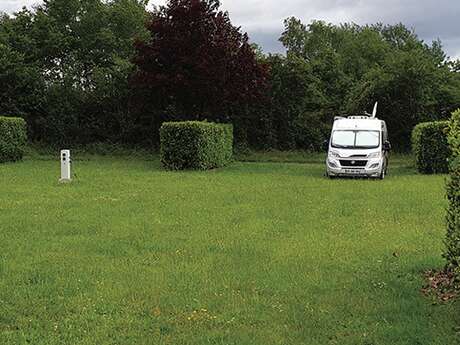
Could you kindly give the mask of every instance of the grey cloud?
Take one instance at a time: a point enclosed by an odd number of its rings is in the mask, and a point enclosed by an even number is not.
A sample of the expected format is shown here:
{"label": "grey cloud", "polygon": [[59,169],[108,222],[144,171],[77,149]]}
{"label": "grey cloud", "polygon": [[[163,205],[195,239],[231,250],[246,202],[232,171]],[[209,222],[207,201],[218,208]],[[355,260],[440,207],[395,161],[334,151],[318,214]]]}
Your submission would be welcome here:
{"label": "grey cloud", "polygon": [[29,7],[33,6],[35,4],[41,2],[38,0],[0,0],[0,11],[8,13],[11,13],[20,10],[23,6]]}
{"label": "grey cloud", "polygon": [[448,54],[452,57],[460,57],[460,30],[457,22],[460,15],[460,1],[456,0],[351,0],[281,0],[249,1],[223,0],[223,6],[229,10],[232,20],[246,30],[255,41],[260,37],[264,39],[260,43],[266,51],[280,51],[278,39],[283,29],[283,20],[292,15],[299,18],[307,24],[313,20],[322,20],[336,24],[347,22],[353,22],[359,24],[367,24],[380,22],[386,24],[395,24],[401,22],[415,30],[419,37],[430,43],[437,38],[441,39]]}
{"label": "grey cloud", "polygon": [[258,44],[265,52],[278,53],[284,53],[285,51],[284,47],[278,39],[281,33],[277,31],[262,31],[264,30],[259,31],[255,30],[250,33],[250,41]]}

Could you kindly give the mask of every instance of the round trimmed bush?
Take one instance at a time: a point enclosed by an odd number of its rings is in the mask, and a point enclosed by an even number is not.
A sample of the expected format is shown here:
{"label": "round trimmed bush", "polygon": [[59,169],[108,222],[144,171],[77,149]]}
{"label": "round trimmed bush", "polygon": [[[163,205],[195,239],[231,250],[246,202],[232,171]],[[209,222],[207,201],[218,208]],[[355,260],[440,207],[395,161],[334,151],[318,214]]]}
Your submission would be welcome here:
{"label": "round trimmed bush", "polygon": [[168,122],[163,124],[160,130],[161,160],[164,167],[169,170],[180,170],[189,169],[204,170],[222,167],[231,162],[233,153],[233,126],[228,124],[222,124],[194,121],[187,121],[185,122]]}
{"label": "round trimmed bush", "polygon": [[26,124],[25,120],[21,118],[9,117],[0,117],[0,163],[17,161],[23,158],[24,151],[27,141],[27,131]]}
{"label": "round trimmed bush", "polygon": [[434,122],[419,123],[413,130],[412,135],[412,148],[415,158],[417,170],[422,173],[428,174],[447,173],[449,164],[448,162],[451,151],[447,140],[447,136],[449,131],[449,121],[438,121]]}

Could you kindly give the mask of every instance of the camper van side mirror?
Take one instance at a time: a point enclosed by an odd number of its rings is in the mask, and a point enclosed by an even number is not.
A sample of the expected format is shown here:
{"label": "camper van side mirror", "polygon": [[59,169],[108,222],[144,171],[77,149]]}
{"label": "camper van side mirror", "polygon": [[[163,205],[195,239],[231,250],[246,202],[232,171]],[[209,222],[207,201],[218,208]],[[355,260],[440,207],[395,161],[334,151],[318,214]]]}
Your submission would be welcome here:
{"label": "camper van side mirror", "polygon": [[387,141],[389,140],[385,141],[383,145],[383,149],[386,151],[390,151],[391,149],[391,145],[389,141]]}
{"label": "camper van side mirror", "polygon": [[327,152],[329,148],[329,140],[324,140],[323,143],[323,149]]}

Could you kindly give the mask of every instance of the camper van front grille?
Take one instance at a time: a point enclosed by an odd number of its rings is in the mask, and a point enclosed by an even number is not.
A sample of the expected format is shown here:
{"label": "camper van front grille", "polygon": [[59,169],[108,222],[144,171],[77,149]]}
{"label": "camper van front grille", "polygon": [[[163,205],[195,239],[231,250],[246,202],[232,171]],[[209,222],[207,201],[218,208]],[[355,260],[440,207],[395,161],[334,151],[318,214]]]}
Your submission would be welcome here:
{"label": "camper van front grille", "polygon": [[367,160],[340,160],[340,162],[341,166],[346,167],[365,167],[367,164]]}

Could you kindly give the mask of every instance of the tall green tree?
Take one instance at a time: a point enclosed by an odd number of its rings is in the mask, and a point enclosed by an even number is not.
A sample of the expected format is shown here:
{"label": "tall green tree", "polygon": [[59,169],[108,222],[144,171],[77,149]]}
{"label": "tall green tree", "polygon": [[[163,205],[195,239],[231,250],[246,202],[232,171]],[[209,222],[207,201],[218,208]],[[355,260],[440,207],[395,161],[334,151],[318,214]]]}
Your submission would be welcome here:
{"label": "tall green tree", "polygon": [[[33,10],[24,9],[11,16],[3,15],[0,19],[0,39],[5,48],[4,58],[16,54],[15,62],[16,69],[9,69],[17,83],[24,83],[24,74],[33,71],[33,82],[28,87],[35,87],[31,90],[16,88],[9,92],[14,101],[0,103],[0,112],[24,116],[28,121],[33,139],[55,143],[125,140],[130,135],[128,126],[129,122],[127,105],[129,98],[128,76],[133,72],[134,66],[131,62],[134,51],[133,43],[135,39],[146,39],[145,23],[148,16],[145,0],[46,0]],[[0,72],[0,79],[8,77],[7,73]]]}
{"label": "tall green tree", "polygon": [[322,105],[316,109],[317,114],[325,112],[330,116],[324,116],[325,121],[332,123],[333,115],[360,114],[369,109],[375,101],[379,101],[380,105],[379,117],[387,121],[392,139],[398,149],[405,150],[410,149],[410,133],[414,125],[422,121],[447,118],[450,111],[460,105],[460,88],[458,82],[458,73],[454,71],[456,65],[447,60],[440,42],[436,41],[428,45],[418,38],[416,34],[401,24],[390,26],[381,24],[361,26],[353,24],[343,24],[338,26],[318,21],[306,25],[296,18],[290,18],[285,21],[285,30],[280,39],[287,51],[287,60],[295,57],[304,61],[308,65],[309,75],[305,74],[305,82],[311,84],[311,79],[316,80],[315,89],[321,92]]}

